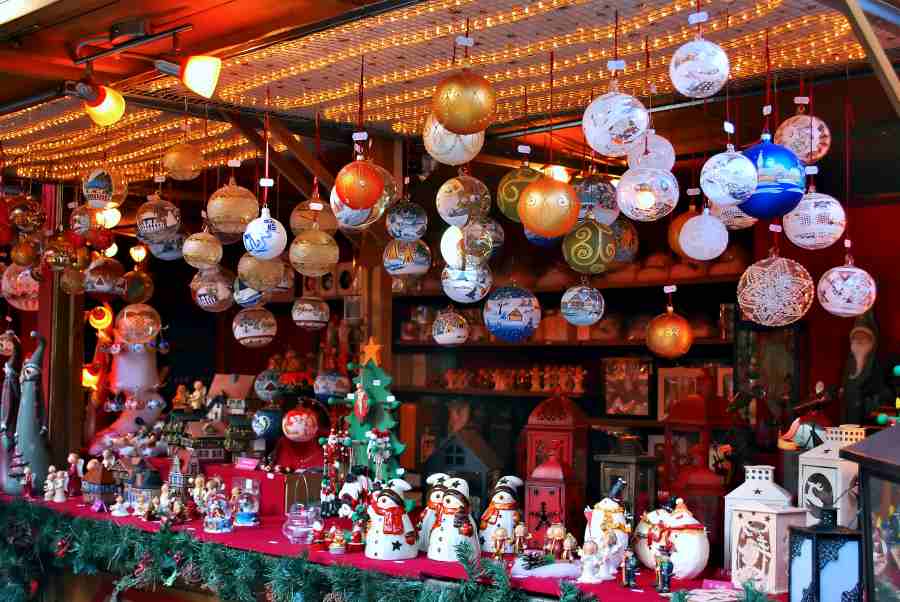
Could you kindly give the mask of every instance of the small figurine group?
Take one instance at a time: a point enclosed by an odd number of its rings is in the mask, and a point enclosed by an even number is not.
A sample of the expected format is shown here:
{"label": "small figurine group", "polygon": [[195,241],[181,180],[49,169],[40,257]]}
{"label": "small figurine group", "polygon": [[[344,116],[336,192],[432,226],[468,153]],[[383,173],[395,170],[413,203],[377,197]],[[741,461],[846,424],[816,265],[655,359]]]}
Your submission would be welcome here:
{"label": "small figurine group", "polygon": [[67,492],[67,475],[66,471],[56,469],[56,467],[51,465],[48,469],[48,473],[44,483],[44,502],[64,503],[67,499],[66,490]]}
{"label": "small figurine group", "polygon": [[501,391],[526,391],[551,393],[557,390],[568,393],[580,394],[584,393],[584,380],[587,373],[581,365],[546,365],[542,367],[535,365],[529,370],[523,369],[481,369],[477,370],[461,369],[448,369],[443,375],[443,384],[449,389],[453,390],[474,388]]}

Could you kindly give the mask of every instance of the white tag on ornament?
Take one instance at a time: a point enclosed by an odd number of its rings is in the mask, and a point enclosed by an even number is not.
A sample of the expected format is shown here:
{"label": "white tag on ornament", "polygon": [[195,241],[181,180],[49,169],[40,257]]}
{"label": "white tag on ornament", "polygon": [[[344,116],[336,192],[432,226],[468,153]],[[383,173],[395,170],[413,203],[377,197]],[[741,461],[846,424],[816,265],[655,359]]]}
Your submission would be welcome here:
{"label": "white tag on ornament", "polygon": [[231,159],[227,162],[227,166],[233,168],[239,168],[241,165],[241,161],[238,159]]}
{"label": "white tag on ornament", "polygon": [[269,480],[274,480],[275,476],[273,473],[270,472],[266,475]]}
{"label": "white tag on ornament", "polygon": [[657,87],[655,83],[651,83],[649,87],[649,90],[651,94],[656,94],[657,92]]}
{"label": "white tag on ornament", "polygon": [[525,154],[527,155],[531,153],[531,147],[528,145],[518,145],[517,150],[520,154]]}
{"label": "white tag on ornament", "polygon": [[355,395],[353,393],[349,393],[346,395],[346,399],[350,400],[354,400],[355,399]]}
{"label": "white tag on ornament", "polygon": [[610,71],[625,70],[625,62],[622,58],[617,60],[611,60],[607,62],[607,69]]}
{"label": "white tag on ornament", "polygon": [[673,293],[677,291],[677,286],[675,285],[667,285],[663,287],[664,293],[669,294]]}
{"label": "white tag on ornament", "polygon": [[205,210],[202,210],[201,213],[201,217],[202,219],[206,219],[207,218],[207,214]]}
{"label": "white tag on ornament", "polygon": [[763,105],[762,112],[763,116],[766,116],[771,115],[773,108],[772,110],[772,105]]}
{"label": "white tag on ornament", "polygon": [[268,188],[270,188],[274,186],[274,180],[271,178],[261,178],[259,182],[261,187]]}
{"label": "white tag on ornament", "polygon": [[805,96],[797,96],[799,97],[794,97],[793,102],[797,105],[808,105],[810,101],[809,97]]}
{"label": "white tag on ornament", "polygon": [[313,202],[315,203],[310,203],[310,209],[314,210],[315,211],[320,211],[324,209],[324,205],[322,203],[318,202]]}
{"label": "white tag on ornament", "polygon": [[708,12],[703,11],[693,13],[688,16],[688,21],[689,25],[697,25],[708,21]]}
{"label": "white tag on ornament", "polygon": [[166,179],[164,175],[157,175],[155,176],[154,177],[154,182],[157,183],[164,183]]}
{"label": "white tag on ornament", "polygon": [[734,134],[735,130],[735,127],[733,123],[729,121],[724,121],[723,124],[723,128],[726,133],[730,134]]}
{"label": "white tag on ornament", "polygon": [[456,37],[456,45],[466,47],[474,47],[474,38],[461,35]]}
{"label": "white tag on ornament", "polygon": [[769,227],[769,231],[777,233],[781,233],[783,230],[781,225],[777,224],[770,224]]}
{"label": "white tag on ornament", "polygon": [[689,196],[698,196],[701,194],[701,190],[698,188],[691,188],[687,189],[686,194]]}
{"label": "white tag on ornament", "polygon": [[850,249],[852,245],[852,243],[850,239],[845,239],[844,241],[844,245],[846,249]]}
{"label": "white tag on ornament", "polygon": [[393,395],[389,395],[388,397],[387,395],[386,401],[391,402],[392,402],[396,401],[396,397]]}
{"label": "white tag on ornament", "polygon": [[805,167],[805,171],[806,175],[815,175],[819,173],[818,167],[815,165],[809,165]]}
{"label": "white tag on ornament", "polygon": [[379,379],[374,379],[372,382],[373,386],[381,386],[381,380]]}
{"label": "white tag on ornament", "polygon": [[71,202],[66,205],[68,209],[73,209],[78,206],[78,203],[76,202]]}
{"label": "white tag on ornament", "polygon": [[368,133],[364,131],[360,131],[362,132],[354,132],[352,136],[352,139],[357,142],[362,141],[364,141],[368,139]]}

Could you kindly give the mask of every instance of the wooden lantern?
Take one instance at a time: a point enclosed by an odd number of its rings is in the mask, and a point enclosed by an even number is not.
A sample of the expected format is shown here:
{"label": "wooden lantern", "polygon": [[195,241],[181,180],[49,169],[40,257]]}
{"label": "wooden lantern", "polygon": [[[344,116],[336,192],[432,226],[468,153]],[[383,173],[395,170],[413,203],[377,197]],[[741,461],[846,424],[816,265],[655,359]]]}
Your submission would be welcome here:
{"label": "wooden lantern", "polygon": [[526,456],[522,473],[530,476],[538,466],[546,462],[550,455],[551,451],[555,451],[560,462],[571,469],[572,480],[583,486],[587,483],[588,420],[581,408],[563,393],[558,393],[543,401],[531,412],[524,431]]}
{"label": "wooden lantern", "polygon": [[733,545],[732,536],[732,524],[735,508],[750,503],[761,503],[771,508],[781,508],[790,507],[792,500],[792,495],[785,489],[774,482],[774,466],[759,465],[757,466],[745,466],[745,481],[731,492],[725,496],[724,549],[724,567],[731,567],[731,553]]}
{"label": "wooden lantern", "polygon": [[547,528],[554,523],[562,523],[568,531],[579,533],[584,527],[582,508],[584,504],[584,486],[574,483],[570,468],[559,459],[555,448],[550,450],[548,458],[531,473],[525,484],[525,522],[533,539],[533,546],[542,546]]}
{"label": "wooden lantern", "polygon": [[732,583],[740,589],[747,581],[752,582],[759,591],[770,594],[780,594],[788,591],[787,569],[789,552],[788,547],[788,527],[803,527],[806,523],[806,511],[800,508],[790,507],[775,508],[759,502],[749,501],[736,501],[732,507],[732,519],[729,525],[731,531],[726,534],[733,548],[729,555]]}
{"label": "wooden lantern", "polygon": [[856,425],[843,425],[826,428],[825,441],[820,445],[800,455],[798,490],[798,506],[809,510],[809,524],[815,524],[821,520],[822,509],[833,505],[837,510],[837,524],[844,526],[851,524],[856,516],[857,506],[856,497],[847,491],[855,487],[858,473],[858,465],[853,462],[841,459],[838,454],[843,447],[862,441],[865,437],[865,429]]}
{"label": "wooden lantern", "polygon": [[861,602],[863,598],[862,565],[862,544],[860,531],[837,526],[837,508],[830,507],[822,509],[820,522],[812,527],[789,527],[789,602]]}
{"label": "wooden lantern", "polygon": [[636,518],[656,507],[656,474],[658,458],[644,454],[637,436],[631,435],[621,435],[617,440],[614,454],[594,454],[594,461],[599,463],[601,490],[601,498],[607,496],[612,485],[620,478],[625,482],[622,498],[626,508],[632,514],[632,528]]}

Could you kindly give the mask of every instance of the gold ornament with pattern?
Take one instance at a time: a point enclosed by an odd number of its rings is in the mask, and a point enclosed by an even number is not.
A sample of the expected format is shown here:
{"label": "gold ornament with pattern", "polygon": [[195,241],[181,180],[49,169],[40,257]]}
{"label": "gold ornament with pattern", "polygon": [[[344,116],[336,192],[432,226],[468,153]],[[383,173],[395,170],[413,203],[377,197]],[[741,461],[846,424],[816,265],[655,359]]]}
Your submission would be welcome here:
{"label": "gold ornament with pattern", "polygon": [[616,253],[616,241],[615,234],[610,227],[589,218],[579,225],[567,235],[562,245],[564,258],[570,267],[576,271],[585,274],[598,274],[606,272],[610,269]]}
{"label": "gold ornament with pattern", "polygon": [[580,201],[574,188],[568,184],[545,176],[527,186],[523,191],[519,199],[518,212],[524,226],[532,232],[541,236],[553,238],[567,234],[577,222],[580,211]]}
{"label": "gold ornament with pattern", "polygon": [[680,315],[675,313],[672,306],[668,306],[666,312],[652,319],[647,328],[646,343],[651,352],[663,358],[673,359],[682,356],[688,352],[693,342],[693,334],[692,329],[688,321]]}
{"label": "gold ornament with pattern", "polygon": [[523,165],[505,174],[499,184],[497,194],[497,204],[501,211],[506,217],[515,222],[521,222],[518,212],[518,205],[522,192],[531,184],[539,180],[543,177],[542,173],[530,167],[526,162]]}
{"label": "gold ornament with pattern", "polygon": [[473,134],[484,130],[492,123],[496,101],[496,94],[491,84],[482,76],[468,69],[463,70],[446,78],[437,85],[433,97],[432,106],[435,117],[449,131],[458,134]]}

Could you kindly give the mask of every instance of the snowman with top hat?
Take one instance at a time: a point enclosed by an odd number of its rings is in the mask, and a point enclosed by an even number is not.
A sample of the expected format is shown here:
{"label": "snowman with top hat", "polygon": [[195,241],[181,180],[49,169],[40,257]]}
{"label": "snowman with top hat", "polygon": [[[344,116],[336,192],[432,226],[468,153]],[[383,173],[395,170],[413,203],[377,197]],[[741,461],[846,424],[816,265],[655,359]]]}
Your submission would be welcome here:
{"label": "snowman with top hat", "polygon": [[[500,528],[504,529],[506,533],[512,534],[517,523],[521,522],[521,516],[516,498],[516,491],[525,484],[521,479],[515,476],[504,476],[498,480],[492,492],[489,504],[481,518],[480,524],[482,545],[492,542],[494,533]],[[504,553],[513,553],[511,538],[505,546]]]}
{"label": "snowman with top hat", "polygon": [[418,545],[420,550],[427,552],[429,544],[431,531],[440,518],[444,494],[446,491],[445,482],[450,479],[449,475],[442,473],[435,473],[426,478],[426,483],[431,486],[429,490],[425,510],[421,513],[417,527],[419,535]]}
{"label": "snowman with top hat", "polygon": [[608,496],[590,508],[585,508],[585,515],[587,522],[584,541],[594,540],[602,552],[602,557],[594,577],[599,581],[610,580],[616,577],[618,569],[622,563],[628,545],[630,529],[624,509],[619,500],[626,484],[624,480],[618,479],[609,492]]}
{"label": "snowman with top hat", "polygon": [[371,520],[365,538],[365,556],[372,559],[385,560],[401,560],[415,558],[419,552],[415,530],[407,512],[403,494],[411,489],[410,485],[402,479],[392,479],[386,485],[369,496],[367,512]]}
{"label": "snowman with top hat", "polygon": [[471,504],[469,498],[469,484],[462,478],[448,478],[443,483],[446,488],[443,498],[438,522],[435,523],[430,535],[427,553],[429,559],[447,562],[457,561],[456,546],[467,541],[472,551],[472,559],[477,558],[480,554],[480,547],[476,525],[471,515]]}

